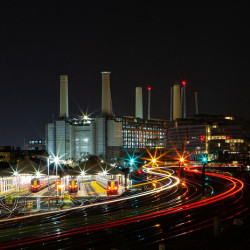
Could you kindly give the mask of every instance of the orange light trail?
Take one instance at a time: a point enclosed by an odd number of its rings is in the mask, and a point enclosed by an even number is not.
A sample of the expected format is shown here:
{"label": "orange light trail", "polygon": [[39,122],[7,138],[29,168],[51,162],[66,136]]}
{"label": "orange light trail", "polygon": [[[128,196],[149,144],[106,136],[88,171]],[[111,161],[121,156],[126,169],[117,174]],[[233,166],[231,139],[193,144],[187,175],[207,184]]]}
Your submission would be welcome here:
{"label": "orange light trail", "polygon": [[[229,197],[233,196],[244,188],[244,183],[240,180],[233,177],[224,176],[219,174],[212,173],[208,173],[205,175],[217,177],[225,180],[234,185],[226,191],[213,197],[208,198],[204,200],[202,200],[188,204],[183,205],[172,208],[154,212],[129,218],[122,219],[110,222],[102,223],[90,226],[86,226],[81,228],[79,228],[58,232],[42,235],[38,237],[32,237],[23,239],[13,242],[5,242],[6,245],[2,245],[1,249],[18,246],[26,245],[32,243],[45,241],[74,235],[107,228],[129,224],[135,222],[137,222],[155,218],[166,215],[180,212],[196,208],[220,201]],[[203,172],[193,170],[194,167],[186,167],[185,171],[194,173],[195,174],[200,174]]]}

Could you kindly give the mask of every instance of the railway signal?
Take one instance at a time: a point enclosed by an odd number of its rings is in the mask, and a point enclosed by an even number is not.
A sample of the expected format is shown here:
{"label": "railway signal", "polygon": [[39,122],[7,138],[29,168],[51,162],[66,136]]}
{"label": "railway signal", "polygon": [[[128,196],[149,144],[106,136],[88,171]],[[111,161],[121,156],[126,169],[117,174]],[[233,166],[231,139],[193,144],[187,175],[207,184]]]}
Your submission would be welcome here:
{"label": "railway signal", "polygon": [[202,189],[204,194],[205,188],[205,165],[207,165],[208,158],[207,158],[206,154],[202,156]]}
{"label": "railway signal", "polygon": [[181,168],[182,170],[181,166],[184,165],[185,161],[185,158],[184,157],[180,157],[179,160],[179,164],[178,177],[181,178]]}

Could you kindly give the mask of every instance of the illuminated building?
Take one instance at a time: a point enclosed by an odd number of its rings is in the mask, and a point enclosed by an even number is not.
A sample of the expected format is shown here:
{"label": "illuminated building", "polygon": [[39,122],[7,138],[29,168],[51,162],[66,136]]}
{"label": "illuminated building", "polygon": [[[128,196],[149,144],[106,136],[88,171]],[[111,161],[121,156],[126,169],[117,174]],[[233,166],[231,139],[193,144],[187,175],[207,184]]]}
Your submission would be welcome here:
{"label": "illuminated building", "polygon": [[167,121],[158,119],[143,120],[142,115],[142,92],[141,87],[136,87],[136,97],[137,101],[136,106],[136,117],[118,117],[112,115],[110,89],[110,72],[102,72],[102,115],[94,118],[84,116],[77,118],[69,118],[68,115],[67,87],[67,76],[60,77],[60,98],[64,101],[60,101],[60,117],[56,120],[47,124],[45,130],[47,146],[47,150],[50,155],[59,155],[63,160],[68,159],[73,159],[76,161],[82,161],[86,156],[91,155],[117,157],[122,152],[122,147],[127,148],[133,148],[137,151],[143,150],[148,145],[153,147],[151,140],[154,140],[154,146],[158,140],[163,141],[166,137],[166,129],[169,124]]}
{"label": "illuminated building", "polygon": [[[210,155],[210,159],[222,160],[227,159],[235,160],[249,157],[249,123],[242,119],[230,116],[219,116],[197,115],[191,119],[181,119],[181,100],[180,85],[174,85],[173,98],[171,101],[173,108],[173,121],[157,119],[152,119],[149,110],[148,115],[148,119],[143,119],[143,108],[142,87],[136,87],[136,98],[135,117],[129,116],[114,116],[112,113],[112,102],[110,92],[110,72],[102,72],[102,115],[91,118],[85,115],[75,118],[70,118],[68,113],[67,80],[67,76],[60,77],[61,86],[60,93],[60,117],[56,120],[46,125],[46,142],[47,150],[50,155],[55,155],[60,156],[62,160],[71,159],[78,161],[84,160],[86,156],[93,155],[107,157],[117,157],[121,154],[122,148],[133,149],[137,152],[143,151],[146,147],[150,148],[171,149],[174,147],[181,153],[184,149],[187,154],[193,153],[190,158],[196,160],[202,152]],[[185,104],[185,90],[183,90],[183,101]],[[182,111],[186,113],[185,106]],[[170,153],[175,154],[174,149]]]}
{"label": "illuminated building", "polygon": [[168,122],[164,120],[145,120],[133,117],[122,117],[123,128],[122,130],[123,136],[123,146],[126,148],[130,148],[143,149],[147,146],[155,147],[159,146],[157,142],[166,138],[166,133]]}
{"label": "illuminated building", "polygon": [[249,145],[250,139],[250,131],[249,122],[245,121],[244,119],[230,116],[219,116],[197,115],[192,119],[180,119],[175,123],[175,127],[169,128],[167,132],[167,148],[171,148],[173,144],[180,152],[185,149],[189,153],[193,152],[189,159],[196,159],[200,157],[200,153],[205,153],[209,154],[211,160],[238,160],[245,159],[250,157],[250,149]]}
{"label": "illuminated building", "polygon": [[148,142],[153,139],[165,139],[166,135],[166,121],[154,120],[149,121],[132,117],[97,117],[95,118],[88,118],[88,120],[83,120],[75,119],[64,121],[65,120],[60,120],[47,124],[46,129],[48,148],[50,154],[62,156],[64,160],[70,158],[77,160],[81,160],[87,155],[110,156],[118,156],[123,147],[126,148],[136,148],[138,152],[148,146],[154,146]]}
{"label": "illuminated building", "polygon": [[24,143],[24,149],[27,150],[45,150],[46,146],[45,141],[40,139],[36,139],[38,140],[30,140],[26,143]]}
{"label": "illuminated building", "polygon": [[[167,149],[171,149],[174,147],[176,148],[178,152],[183,152],[185,149],[186,153],[187,154],[191,154],[189,153],[193,152],[192,159],[195,159],[198,154],[199,156],[202,152],[206,152],[207,148],[206,147],[206,125],[188,124],[190,125],[184,124],[179,124],[176,126],[168,129],[167,136]],[[175,151],[172,151],[172,154],[175,154]]]}

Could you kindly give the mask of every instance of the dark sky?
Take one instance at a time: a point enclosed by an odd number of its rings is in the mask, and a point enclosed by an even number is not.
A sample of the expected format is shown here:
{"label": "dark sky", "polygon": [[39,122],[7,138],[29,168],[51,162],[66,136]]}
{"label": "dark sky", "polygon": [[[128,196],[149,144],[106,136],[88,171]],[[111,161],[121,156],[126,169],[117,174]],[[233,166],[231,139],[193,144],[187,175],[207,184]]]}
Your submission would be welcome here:
{"label": "dark sky", "polygon": [[84,111],[100,113],[101,97],[101,71],[111,71],[111,87],[114,112],[118,115],[134,115],[134,105],[135,87],[144,86],[144,101],[146,106],[146,86],[152,85],[152,102],[151,117],[169,119],[169,88],[173,83],[187,80],[188,116],[194,116],[194,91],[198,91],[199,107],[200,113],[217,114],[231,114],[250,118],[249,88],[249,62],[250,52],[248,7],[243,5],[225,5],[221,8],[209,2],[201,4],[182,6],[181,2],[175,1],[177,6],[163,5],[164,1],[151,1],[151,4],[144,1],[22,1],[0,0],[0,64],[0,82],[1,86],[0,97],[0,145],[23,146],[23,140],[43,138],[45,124],[52,121],[53,116],[57,118],[59,110],[59,74],[69,74],[69,102],[71,115],[81,114],[79,108]]}

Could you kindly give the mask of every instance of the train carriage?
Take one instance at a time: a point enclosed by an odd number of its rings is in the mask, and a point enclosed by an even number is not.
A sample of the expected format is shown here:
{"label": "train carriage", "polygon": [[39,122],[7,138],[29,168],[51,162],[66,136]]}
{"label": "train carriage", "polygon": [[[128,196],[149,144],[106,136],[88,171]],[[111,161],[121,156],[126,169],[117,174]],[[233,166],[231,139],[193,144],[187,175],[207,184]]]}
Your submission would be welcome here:
{"label": "train carriage", "polygon": [[69,187],[68,185],[69,191],[69,193],[77,193],[78,191],[78,185],[76,180],[70,180],[69,183]]}
{"label": "train carriage", "polygon": [[117,195],[118,193],[119,188],[118,181],[116,180],[111,180],[113,179],[109,180],[108,179],[107,188],[107,195]]}
{"label": "train carriage", "polygon": [[[37,192],[43,189],[48,186],[48,179],[47,177],[43,177],[41,178],[33,178],[31,181],[31,183],[30,188],[31,192]],[[50,185],[54,184],[54,178],[51,178],[50,181]]]}
{"label": "train carriage", "polygon": [[36,178],[33,178],[31,181],[31,192],[37,192],[41,190],[41,183],[40,179]]}

